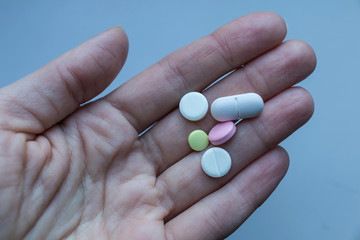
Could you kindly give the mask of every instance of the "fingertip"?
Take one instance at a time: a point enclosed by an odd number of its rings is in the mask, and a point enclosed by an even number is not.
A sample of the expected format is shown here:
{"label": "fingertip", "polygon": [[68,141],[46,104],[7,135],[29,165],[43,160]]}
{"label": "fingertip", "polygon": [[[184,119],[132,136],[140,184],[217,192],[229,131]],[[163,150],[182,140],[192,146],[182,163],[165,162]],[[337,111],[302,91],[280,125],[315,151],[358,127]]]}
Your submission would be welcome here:
{"label": "fingertip", "polygon": [[95,38],[98,46],[108,54],[107,58],[111,58],[109,63],[115,67],[116,73],[118,73],[125,62],[128,53],[129,43],[127,35],[123,28],[120,26],[114,26],[99,34]]}
{"label": "fingertip", "polygon": [[270,11],[260,11],[258,12],[252,13],[248,15],[246,15],[246,17],[251,18],[255,26],[257,26],[257,30],[259,33],[266,34],[271,34],[276,41],[281,41],[286,37],[287,31],[287,26],[285,20],[278,14],[274,12]]}
{"label": "fingertip", "polygon": [[304,76],[302,77],[304,78],[308,76],[315,70],[317,62],[316,55],[314,49],[307,43],[301,40],[295,39],[291,39],[293,40],[288,40],[283,43],[283,44],[287,49],[287,57],[290,59],[287,61],[295,67],[302,67],[300,68],[304,70],[302,72]]}
{"label": "fingertip", "polygon": [[246,190],[252,189],[254,190],[250,191],[256,194],[253,196],[247,196],[250,198],[245,202],[250,203],[248,208],[254,210],[260,206],[271,194],[276,188],[287,173],[289,165],[289,156],[286,150],[280,146],[276,146],[254,161],[244,170],[235,178],[235,182],[237,182],[238,190],[245,186],[239,183],[242,182],[247,181],[246,186]]}
{"label": "fingertip", "polygon": [[[226,57],[227,63],[230,68],[236,68],[245,63],[268,51],[281,44],[287,33],[285,21],[278,14],[271,12],[255,12],[236,19],[215,30],[210,36],[215,39],[218,47],[222,48],[221,55]],[[247,46],[245,49],[238,46]],[[237,56],[243,56],[240,58]]]}
{"label": "fingertip", "polygon": [[280,146],[278,146],[273,149],[272,154],[274,154],[275,155],[274,160],[274,165],[276,165],[277,172],[279,172],[276,175],[282,178],[284,177],[288,170],[290,161],[289,155],[287,151],[282,147]]}
{"label": "fingertip", "polygon": [[291,88],[294,94],[292,95],[293,99],[293,102],[298,102],[296,103],[301,105],[298,108],[298,109],[302,114],[304,123],[308,121],[312,116],[313,115],[315,106],[313,98],[309,91],[308,91],[302,87],[296,86]]}
{"label": "fingertip", "polygon": [[289,165],[289,156],[286,150],[280,146],[276,146],[264,154],[252,163],[249,166],[253,168],[257,174],[254,175],[254,178],[259,179],[263,179],[268,183],[272,183],[275,185],[271,189],[275,188],[281,180],[285,175],[288,169]]}
{"label": "fingertip", "polygon": [[113,36],[115,39],[116,40],[117,38],[118,44],[119,42],[124,49],[121,50],[126,50],[125,52],[127,56],[128,51],[129,43],[128,37],[125,31],[120,25],[117,25],[107,30],[111,31],[114,36]]}

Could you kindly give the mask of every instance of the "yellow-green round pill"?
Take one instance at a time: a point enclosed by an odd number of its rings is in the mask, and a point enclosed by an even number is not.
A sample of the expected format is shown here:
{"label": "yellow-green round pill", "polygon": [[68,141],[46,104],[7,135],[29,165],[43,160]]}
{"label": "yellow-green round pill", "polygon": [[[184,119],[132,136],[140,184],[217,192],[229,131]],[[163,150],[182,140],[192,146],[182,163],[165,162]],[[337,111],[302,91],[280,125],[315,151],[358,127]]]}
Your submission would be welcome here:
{"label": "yellow-green round pill", "polygon": [[196,151],[201,151],[205,149],[208,146],[209,142],[207,134],[204,131],[200,130],[193,130],[195,131],[191,132],[188,138],[188,141],[191,148]]}

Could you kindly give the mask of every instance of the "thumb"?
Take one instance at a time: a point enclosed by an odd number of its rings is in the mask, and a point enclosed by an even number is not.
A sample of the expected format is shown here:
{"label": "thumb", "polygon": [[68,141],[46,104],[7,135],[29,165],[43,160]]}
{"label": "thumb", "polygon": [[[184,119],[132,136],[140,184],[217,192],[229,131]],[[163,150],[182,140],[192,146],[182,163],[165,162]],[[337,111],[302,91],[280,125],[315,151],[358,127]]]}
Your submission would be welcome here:
{"label": "thumb", "polygon": [[89,40],[72,50],[57,58],[38,70],[18,81],[0,90],[0,128],[8,130],[34,134],[38,134],[57,123],[76,110],[80,105],[96,96],[100,93],[113,81],[125,62],[128,50],[128,41],[125,32],[119,27],[114,27]]}

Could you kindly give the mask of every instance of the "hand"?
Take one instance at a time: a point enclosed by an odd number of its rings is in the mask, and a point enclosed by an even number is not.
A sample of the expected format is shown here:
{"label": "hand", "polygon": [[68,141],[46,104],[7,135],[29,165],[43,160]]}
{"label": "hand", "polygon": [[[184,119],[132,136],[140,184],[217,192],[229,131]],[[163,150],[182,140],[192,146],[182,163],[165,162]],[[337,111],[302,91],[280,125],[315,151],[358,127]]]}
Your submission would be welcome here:
{"label": "hand", "polygon": [[[95,37],[24,78],[0,90],[0,239],[157,239],[221,239],[232,233],[271,194],[288,169],[288,154],[277,145],[302,125],[311,117],[313,110],[313,99],[304,89],[292,86],[307,77],[313,70],[316,64],[314,52],[306,43],[296,40],[282,42],[286,34],[286,24],[277,14],[262,12],[248,15],[229,23],[207,36],[171,54],[136,76],[102,99],[83,105],[104,90],[117,75],[125,61],[128,47],[126,35],[120,27],[115,27]],[[237,132],[231,141],[223,146],[232,155],[232,168],[227,175],[219,179],[209,178],[202,170],[200,164],[201,152],[192,152],[187,143],[187,136],[194,128],[208,131],[216,123],[209,114],[199,122],[189,122],[182,117],[177,109],[180,98],[189,91],[200,91],[212,82],[232,70],[236,70],[204,93],[210,103],[217,97],[255,91],[266,100],[264,111],[259,117],[242,122],[237,128]],[[141,137],[137,136],[155,121],[159,122]]]}

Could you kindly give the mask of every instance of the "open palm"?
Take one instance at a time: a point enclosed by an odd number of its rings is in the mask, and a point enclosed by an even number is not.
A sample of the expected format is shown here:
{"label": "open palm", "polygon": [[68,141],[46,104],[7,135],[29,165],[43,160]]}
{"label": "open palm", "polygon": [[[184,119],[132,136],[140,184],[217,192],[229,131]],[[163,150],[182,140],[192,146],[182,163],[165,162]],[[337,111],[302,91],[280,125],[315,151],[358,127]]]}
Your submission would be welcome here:
{"label": "open palm", "polygon": [[[282,19],[274,13],[260,12],[246,16],[229,23],[209,35],[169,55],[103,98],[83,105],[104,90],[117,75],[125,61],[128,47],[126,35],[120,27],[115,27],[97,36],[15,83],[0,90],[0,239],[169,239],[221,239],[232,233],[270,195],[286,172],[288,165],[288,157],[285,151],[276,145],[309,120],[313,111],[313,102],[311,97],[304,89],[292,86],[307,77],[314,69],[316,62],[313,50],[306,43],[296,40],[282,42],[286,34],[286,26]],[[217,79],[234,70],[230,75],[203,93],[210,103],[218,97],[255,91],[266,101],[264,110],[258,118],[245,121],[237,126],[237,132],[231,141],[223,146],[232,156],[232,168],[227,175],[219,179],[213,179],[203,173],[200,164],[201,152],[192,152],[187,143],[187,135],[194,129],[208,130],[216,123],[209,114],[200,122],[190,122],[182,118],[177,108],[180,98],[189,91],[200,91]],[[137,136],[155,122],[158,123],[141,137]]]}

